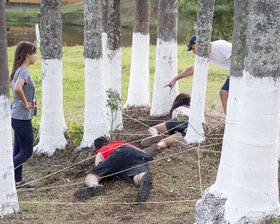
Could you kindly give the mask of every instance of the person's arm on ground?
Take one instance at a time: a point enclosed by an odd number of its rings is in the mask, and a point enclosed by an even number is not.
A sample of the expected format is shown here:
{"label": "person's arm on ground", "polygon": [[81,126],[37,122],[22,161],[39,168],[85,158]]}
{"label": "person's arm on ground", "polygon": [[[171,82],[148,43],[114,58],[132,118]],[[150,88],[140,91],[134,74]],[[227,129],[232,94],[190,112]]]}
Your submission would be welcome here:
{"label": "person's arm on ground", "polygon": [[170,87],[172,89],[176,83],[176,81],[185,77],[192,75],[194,71],[194,65],[193,65],[189,67],[178,75],[176,76],[166,85],[163,87]]}
{"label": "person's arm on ground", "polygon": [[105,159],[102,154],[103,153],[97,153],[96,155],[95,162],[95,166],[97,166],[101,161],[105,160]]}

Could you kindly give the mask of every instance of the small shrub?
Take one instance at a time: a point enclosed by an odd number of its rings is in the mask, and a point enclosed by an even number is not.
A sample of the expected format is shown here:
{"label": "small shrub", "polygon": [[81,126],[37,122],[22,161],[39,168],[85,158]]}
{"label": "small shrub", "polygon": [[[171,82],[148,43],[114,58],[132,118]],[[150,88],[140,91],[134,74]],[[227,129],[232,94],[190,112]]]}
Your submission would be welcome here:
{"label": "small shrub", "polygon": [[175,110],[177,114],[177,121],[180,122],[187,121],[182,111],[176,110],[175,108]]}
{"label": "small shrub", "polygon": [[121,99],[120,95],[117,91],[110,88],[106,91],[107,97],[107,102],[106,107],[109,107],[111,112],[111,131],[113,131],[113,123],[115,120],[116,119],[118,110],[122,109],[121,108]]}
{"label": "small shrub", "polygon": [[83,138],[83,132],[84,130],[83,125],[79,124],[73,120],[71,120],[70,126],[66,133],[66,136],[71,140],[74,145],[79,145],[81,142]]}

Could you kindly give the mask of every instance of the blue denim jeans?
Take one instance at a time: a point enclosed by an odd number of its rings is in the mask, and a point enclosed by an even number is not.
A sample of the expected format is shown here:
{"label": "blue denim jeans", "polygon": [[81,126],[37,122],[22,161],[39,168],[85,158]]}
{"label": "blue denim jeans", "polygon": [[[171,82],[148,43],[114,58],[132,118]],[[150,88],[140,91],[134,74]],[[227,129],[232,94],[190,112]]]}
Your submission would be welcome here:
{"label": "blue denim jeans", "polygon": [[32,156],[33,150],[33,129],[31,120],[21,120],[13,119],[12,117],[12,127],[14,130],[14,145],[13,160],[15,171],[15,181],[17,182],[22,181],[22,164],[26,161]]}

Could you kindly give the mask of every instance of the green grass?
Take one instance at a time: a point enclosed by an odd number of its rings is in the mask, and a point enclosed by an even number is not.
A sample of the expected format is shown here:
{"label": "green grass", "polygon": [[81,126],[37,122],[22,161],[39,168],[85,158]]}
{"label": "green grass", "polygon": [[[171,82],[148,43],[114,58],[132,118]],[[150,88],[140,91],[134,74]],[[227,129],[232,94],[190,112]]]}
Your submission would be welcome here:
{"label": "green grass", "polygon": [[[84,69],[83,46],[75,46],[73,47],[63,47],[63,85],[64,107],[64,113],[68,126],[72,118],[79,123],[83,122],[84,98]],[[210,63],[209,68],[206,103],[210,106],[214,104],[215,105],[220,106],[220,102],[218,93],[228,74],[226,70],[221,69]],[[131,47],[123,47],[122,50],[122,104],[126,103],[129,78],[131,58]],[[36,90],[38,102],[38,115],[36,119],[39,119],[41,114],[42,79],[41,74],[41,56],[40,51],[38,51],[36,64],[29,67],[29,71],[33,78],[36,85]],[[194,63],[194,57],[193,53],[185,51],[185,46],[181,45],[178,48],[178,71],[181,72],[186,68]],[[152,98],[153,87],[153,83],[155,68],[155,63],[156,47],[152,45],[150,47],[150,84],[151,96]],[[179,88],[180,92],[186,92],[191,93],[192,87],[192,76],[179,81]],[[8,50],[9,69],[11,72],[15,47],[9,47]]]}

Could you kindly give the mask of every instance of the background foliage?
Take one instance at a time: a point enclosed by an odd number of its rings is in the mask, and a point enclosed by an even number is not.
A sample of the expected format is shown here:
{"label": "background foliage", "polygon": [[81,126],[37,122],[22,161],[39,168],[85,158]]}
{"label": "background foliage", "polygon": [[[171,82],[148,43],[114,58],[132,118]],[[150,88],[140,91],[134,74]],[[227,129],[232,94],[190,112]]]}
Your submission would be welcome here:
{"label": "background foliage", "polygon": [[[212,40],[222,39],[230,41],[232,38],[233,25],[234,21],[233,22],[234,10],[234,4],[233,0],[216,0],[215,3],[215,8],[213,22]],[[196,24],[197,18],[198,0],[179,0],[178,3],[179,19],[186,19],[191,20],[193,24],[191,32],[187,32],[187,40],[195,33],[194,26]]]}

